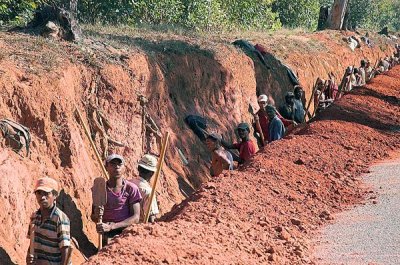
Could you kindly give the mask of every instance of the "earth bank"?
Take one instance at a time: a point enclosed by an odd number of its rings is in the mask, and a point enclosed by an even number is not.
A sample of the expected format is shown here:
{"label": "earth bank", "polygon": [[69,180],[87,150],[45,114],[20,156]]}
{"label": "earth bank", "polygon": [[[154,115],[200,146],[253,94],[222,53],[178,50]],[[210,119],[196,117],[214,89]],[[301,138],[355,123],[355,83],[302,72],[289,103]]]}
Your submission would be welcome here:
{"label": "earth bank", "polygon": [[[176,36],[152,38],[136,37],[114,34],[102,34],[81,45],[55,42],[26,35],[0,33],[0,117],[12,118],[30,128],[32,135],[31,155],[27,158],[14,153],[1,142],[0,159],[0,171],[4,177],[0,181],[0,207],[4,210],[0,217],[0,259],[15,263],[23,263],[28,243],[25,235],[29,217],[36,207],[32,190],[34,181],[45,174],[60,180],[62,188],[59,204],[72,220],[72,236],[77,238],[87,256],[95,252],[96,235],[93,223],[89,221],[92,180],[101,174],[94,155],[74,113],[74,104],[89,118],[90,103],[103,111],[113,128],[107,132],[111,137],[124,143],[126,147],[110,146],[110,152],[121,152],[127,159],[127,173],[131,176],[135,175],[136,163],[142,154],[141,108],[136,96],[143,94],[149,99],[148,111],[162,131],[169,130],[172,135],[159,191],[161,211],[165,213],[208,180],[207,167],[208,154],[201,143],[184,124],[183,119],[187,114],[196,114],[208,117],[211,128],[234,140],[233,128],[239,121],[249,121],[248,104],[256,105],[256,93],[266,93],[274,97],[277,103],[282,101],[284,93],[291,88],[287,75],[280,63],[272,59],[270,70],[225,41],[213,42]],[[274,234],[258,232],[274,228],[284,238],[293,233],[281,224],[307,199],[319,210],[308,210],[318,219],[320,208],[317,198],[336,196],[339,202],[327,207],[325,215],[342,204],[360,200],[362,192],[344,172],[361,173],[365,168],[364,163],[386,154],[389,143],[397,144],[388,130],[396,124],[387,117],[398,117],[398,106],[386,98],[390,90],[377,93],[365,89],[361,95],[350,95],[340,102],[325,120],[312,125],[291,138],[270,146],[258,155],[245,172],[236,172],[218,179],[195,194],[191,202],[186,201],[165,218],[166,222],[150,228],[143,226],[132,228],[122,240],[128,240],[130,234],[146,235],[158,230],[181,235],[153,242],[155,247],[177,237],[185,241],[174,243],[178,249],[172,251],[174,259],[183,255],[185,262],[193,261],[218,260],[214,254],[221,251],[220,246],[227,243],[225,250],[246,263],[266,260],[284,258],[290,247],[277,245],[277,249],[267,248],[270,254],[263,254],[265,244],[275,239]],[[354,65],[365,56],[373,61],[392,52],[392,43],[377,38],[374,48],[364,47],[352,52],[341,39],[346,33],[327,32],[289,36],[277,36],[273,39],[252,40],[253,44],[260,43],[297,73],[306,90],[306,98],[310,97],[312,84],[317,77],[326,77],[330,71],[340,78],[346,65]],[[362,116],[354,128],[343,122],[334,123],[329,119],[345,120],[352,115],[367,115],[381,104],[385,104],[385,111],[375,111],[383,123],[372,118],[373,126]],[[330,140],[329,149],[342,142],[348,156],[344,156],[329,168],[334,152],[321,152],[318,140]],[[299,229],[293,236],[307,234],[322,220]],[[363,161],[352,160],[356,150],[367,152]],[[314,176],[297,182],[284,182],[292,176]],[[116,247],[111,246],[91,262],[98,262]],[[148,135],[149,150],[157,154],[157,148],[152,137]],[[245,242],[258,242],[249,249],[236,242],[240,237]],[[139,254],[150,250],[137,250],[142,262],[152,262],[148,255]],[[216,242],[192,242],[197,238],[201,238],[206,234]],[[354,145],[348,145],[360,131],[366,132],[368,138],[354,139]],[[251,231],[249,219],[264,222]],[[237,239],[225,241],[214,233],[221,233]],[[190,163],[184,166],[179,155],[179,149]],[[283,157],[293,159],[286,167],[275,167],[284,163]],[[365,150],[357,145],[361,139],[367,139]],[[395,76],[386,83],[396,90]],[[190,227],[195,234],[185,236],[185,227]],[[231,178],[239,179],[241,175],[246,176],[242,182],[234,183]],[[73,260],[79,264],[83,259],[77,253]],[[280,215],[267,218],[271,209]],[[271,177],[276,179],[276,188],[272,190]],[[296,193],[297,188],[305,192],[304,198]],[[250,186],[260,190],[248,193]],[[364,104],[361,111],[353,104]],[[255,208],[248,213],[246,209],[254,204]],[[209,224],[219,229],[208,231]],[[257,241],[256,237],[262,237],[264,244]],[[100,140],[97,134],[96,143],[100,148]],[[249,173],[262,179],[250,178]],[[247,194],[255,194],[251,201]],[[323,180],[319,180],[320,174],[325,174]],[[212,210],[220,204],[221,210]],[[265,158],[274,155],[274,160]],[[344,186],[344,191],[335,186]],[[238,191],[234,187],[244,187]],[[330,132],[338,137],[329,136]]]}

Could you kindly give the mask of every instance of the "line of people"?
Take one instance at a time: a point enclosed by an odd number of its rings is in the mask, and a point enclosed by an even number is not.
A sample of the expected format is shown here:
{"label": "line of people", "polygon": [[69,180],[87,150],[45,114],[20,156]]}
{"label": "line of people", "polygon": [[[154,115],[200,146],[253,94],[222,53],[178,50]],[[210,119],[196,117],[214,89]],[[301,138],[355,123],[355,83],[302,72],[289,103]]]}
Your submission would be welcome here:
{"label": "line of people", "polygon": [[[257,144],[259,148],[273,142],[281,139],[295,128],[299,124],[303,123],[306,111],[303,102],[303,89],[299,86],[295,86],[293,92],[288,92],[285,97],[285,104],[281,106],[279,112],[271,103],[267,95],[263,94],[258,97],[259,110],[254,115],[254,119],[252,123],[255,138],[257,139]],[[235,161],[240,165],[250,160],[257,150],[256,145],[250,138],[251,127],[248,123],[242,122],[235,128],[241,141],[234,143],[227,142],[222,136],[215,133],[208,134],[206,138],[206,145],[211,154],[211,158],[210,175],[215,176],[221,174],[223,170],[233,170]],[[228,150],[238,150],[238,155],[233,152]]]}
{"label": "line of people", "polygon": [[[304,92],[301,86],[295,85],[294,90],[286,93],[284,103],[278,110],[270,103],[274,100],[269,101],[268,96],[263,94],[258,97],[259,110],[254,114],[253,126],[254,137],[256,138],[258,147],[262,147],[270,143],[281,139],[299,125],[306,121],[306,115],[310,118],[314,117],[315,113],[327,108],[335,101],[354,88],[363,86],[372,80],[375,76],[386,72],[395,65],[399,64],[400,58],[400,46],[396,44],[393,56],[387,57],[377,62],[373,68],[368,60],[361,60],[360,67],[356,68],[350,65],[346,70],[344,76],[339,86],[333,73],[328,74],[329,79],[325,80],[318,78],[313,89],[312,96],[314,103],[314,112],[310,113],[305,101]],[[211,161],[210,172],[211,176],[218,176],[224,170],[231,170],[235,168],[234,161],[240,165],[250,160],[252,156],[256,153],[256,145],[250,138],[250,128],[249,124],[241,122],[236,128],[240,141],[236,143],[230,143],[224,140],[221,135],[215,133],[207,134],[206,143],[208,149],[211,153]],[[230,150],[237,150],[239,154],[238,156]]]}

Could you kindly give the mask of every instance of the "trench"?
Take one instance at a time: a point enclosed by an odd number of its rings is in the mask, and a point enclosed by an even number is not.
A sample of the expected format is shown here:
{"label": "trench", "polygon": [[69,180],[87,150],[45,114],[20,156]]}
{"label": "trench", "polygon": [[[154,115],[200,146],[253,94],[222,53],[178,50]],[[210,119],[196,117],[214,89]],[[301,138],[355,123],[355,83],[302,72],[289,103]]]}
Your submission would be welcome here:
{"label": "trench", "polygon": [[[233,139],[232,131],[239,119],[249,119],[249,115],[245,110],[249,102],[255,102],[256,94],[265,93],[273,97],[278,105],[282,102],[285,92],[293,88],[283,64],[271,54],[266,55],[270,61],[269,68],[265,67],[257,57],[239,54],[231,47],[223,51],[231,56],[230,60],[224,61],[209,50],[185,42],[167,41],[157,43],[137,38],[117,39],[122,42],[128,41],[141,48],[149,58],[148,62],[150,70],[149,81],[146,92],[152,95],[151,102],[153,109],[152,114],[160,120],[164,119],[163,128],[173,128],[177,136],[173,145],[180,148],[193,157],[187,168],[180,167],[178,171],[173,167],[177,165],[173,152],[167,155],[166,168],[177,176],[176,180],[172,178],[163,185],[164,199],[169,201],[169,206],[194,192],[193,187],[198,188],[206,181],[203,160],[207,160],[208,153],[200,147],[201,143],[189,132],[190,136],[185,138],[178,137],[187,132],[182,117],[192,112],[208,114],[212,123],[218,125]],[[57,169],[64,169],[67,176],[64,180],[70,186],[60,198],[60,205],[73,221],[72,234],[78,241],[86,256],[94,255],[95,249],[92,231],[88,227],[87,209],[91,206],[82,199],[75,194],[86,195],[90,181],[89,177],[84,181],[75,176],[82,172],[74,171],[81,166],[76,160],[79,151],[84,151],[84,140],[77,145],[74,141],[79,135],[76,131],[76,124],[70,126],[71,120],[64,121],[70,117],[68,108],[55,105],[50,107],[50,116],[47,121],[44,113],[36,113],[36,109],[26,109],[28,105],[41,104],[41,101],[33,101],[7,105],[9,109],[20,109],[27,113],[22,117],[29,117],[21,121],[34,128],[33,132],[41,137],[44,143],[51,144],[56,141],[55,149],[59,155],[60,161],[54,164]],[[134,103],[135,97],[118,100],[109,91],[118,89],[112,80],[101,79],[100,85],[106,87],[100,90],[99,96],[110,105],[116,103],[123,105],[115,109],[134,112]],[[318,74],[325,74],[329,69],[324,69],[318,73],[313,72],[304,83],[312,83]],[[46,124],[57,125],[51,138],[45,131]],[[300,75],[314,67],[320,63],[315,61],[301,70]],[[10,259],[9,248],[0,253],[0,258]],[[221,119],[218,115],[228,113],[233,114],[227,119]],[[117,121],[126,124],[131,121],[125,117]],[[178,189],[180,197],[175,194],[171,195],[173,189]],[[133,155],[135,147],[131,145],[129,155]],[[131,71],[125,64],[122,71]],[[392,97],[387,97],[387,102],[394,102]],[[336,66],[335,70],[339,72],[343,70]],[[247,82],[254,77],[254,83]],[[250,58],[253,65],[246,62]],[[82,160],[88,164],[93,161]],[[298,65],[293,70],[300,70]],[[226,105],[220,106],[221,100]],[[309,86],[305,91],[310,93]],[[101,74],[96,71],[96,77]],[[229,109],[224,108],[229,103]],[[244,81],[246,75],[250,77]],[[31,186],[28,181],[27,187]],[[115,38],[113,34],[110,39]]]}
{"label": "trench", "polygon": [[365,184],[371,188],[368,200],[363,204],[341,213],[337,215],[334,223],[327,226],[321,230],[321,233],[315,243],[316,245],[314,257],[317,264],[400,264],[400,251],[398,247],[400,243],[400,235],[397,230],[400,226],[400,220],[398,214],[400,210],[400,153],[397,153],[397,158],[381,162],[371,168],[372,172],[363,178]]}

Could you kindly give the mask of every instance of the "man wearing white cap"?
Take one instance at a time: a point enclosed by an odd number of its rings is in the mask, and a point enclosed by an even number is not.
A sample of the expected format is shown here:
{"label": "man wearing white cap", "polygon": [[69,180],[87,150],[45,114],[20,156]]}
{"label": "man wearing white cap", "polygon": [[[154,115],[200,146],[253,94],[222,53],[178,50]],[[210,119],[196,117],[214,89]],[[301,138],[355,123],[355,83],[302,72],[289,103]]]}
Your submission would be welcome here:
{"label": "man wearing white cap", "polygon": [[34,255],[28,254],[26,260],[27,264],[39,264],[62,265],[72,264],[69,262],[71,245],[70,230],[70,221],[66,214],[59,209],[56,205],[56,199],[58,195],[58,184],[56,180],[48,177],[44,177],[37,180],[34,191],[38,203],[40,207],[32,216],[32,222],[34,226],[34,229],[29,231],[28,236],[29,238],[31,232],[34,232],[34,239],[32,243],[34,250]]}
{"label": "man wearing white cap", "polygon": [[[268,105],[268,96],[264,94],[263,94],[258,97],[258,103],[260,108],[258,112],[254,115],[254,117],[257,121],[258,118],[261,128],[262,132],[256,132],[260,134],[262,133],[264,138],[265,143],[264,144],[268,142],[269,136],[269,125],[270,121],[267,114],[266,109]],[[292,120],[288,120],[282,117],[282,116],[279,112],[275,112],[279,118],[283,123],[285,127],[288,127],[297,124]],[[260,139],[257,134],[254,136],[260,140]],[[255,125],[253,125],[255,128],[255,133],[257,129]]]}
{"label": "man wearing white cap", "polygon": [[[141,206],[140,215],[140,222],[144,222],[146,212],[148,205],[150,202],[150,195],[152,191],[152,187],[150,186],[149,182],[156,170],[157,164],[157,159],[154,155],[146,154],[141,159],[138,164],[139,178],[132,181],[139,187],[139,189],[141,194],[143,198],[140,205]],[[155,195],[151,203],[149,218],[149,222],[154,223],[155,219],[159,212],[157,201]]]}
{"label": "man wearing white cap", "polygon": [[139,222],[140,212],[140,204],[142,197],[138,188],[134,183],[127,181],[124,177],[125,162],[123,157],[117,154],[112,154],[107,157],[105,161],[105,166],[110,178],[106,183],[107,195],[107,204],[103,207],[93,207],[91,217],[94,222],[98,222],[100,213],[104,211],[102,223],[97,223],[96,228],[98,233],[104,233],[104,245],[107,244],[109,239],[121,233],[123,229],[131,225]]}

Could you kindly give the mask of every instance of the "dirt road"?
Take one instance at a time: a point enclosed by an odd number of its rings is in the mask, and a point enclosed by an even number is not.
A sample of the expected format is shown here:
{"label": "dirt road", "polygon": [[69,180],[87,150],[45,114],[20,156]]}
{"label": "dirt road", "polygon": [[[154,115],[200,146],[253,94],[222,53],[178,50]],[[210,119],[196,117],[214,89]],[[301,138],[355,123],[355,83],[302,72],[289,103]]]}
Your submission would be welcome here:
{"label": "dirt road", "polygon": [[336,220],[333,224],[326,227],[322,230],[321,236],[318,240],[314,259],[316,264],[400,264],[400,236],[399,232],[400,222],[399,214],[400,210],[400,157],[377,165],[372,168],[372,172],[365,179],[367,185],[371,185],[373,192],[365,204],[337,215]]}

